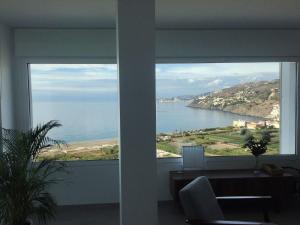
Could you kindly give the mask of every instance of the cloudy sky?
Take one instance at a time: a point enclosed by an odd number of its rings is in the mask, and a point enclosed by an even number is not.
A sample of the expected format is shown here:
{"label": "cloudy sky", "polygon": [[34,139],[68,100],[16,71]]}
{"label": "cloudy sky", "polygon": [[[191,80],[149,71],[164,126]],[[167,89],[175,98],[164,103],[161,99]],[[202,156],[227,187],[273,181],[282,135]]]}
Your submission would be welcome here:
{"label": "cloudy sky", "polygon": [[[253,81],[278,79],[279,75],[279,63],[207,63],[203,64],[158,64],[156,67],[156,75],[157,97],[171,97],[185,95],[195,95],[228,87],[241,83]],[[77,101],[112,100],[117,98],[118,85],[117,80],[117,66],[110,64],[31,64],[31,77],[33,97],[34,100],[47,101],[54,100],[52,101],[64,100]]]}

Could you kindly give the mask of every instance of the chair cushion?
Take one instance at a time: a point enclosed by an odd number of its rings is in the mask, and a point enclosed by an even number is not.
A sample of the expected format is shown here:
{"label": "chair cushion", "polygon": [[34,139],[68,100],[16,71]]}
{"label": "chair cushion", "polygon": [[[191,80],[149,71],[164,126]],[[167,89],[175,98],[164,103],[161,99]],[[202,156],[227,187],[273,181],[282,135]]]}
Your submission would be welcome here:
{"label": "chair cushion", "polygon": [[211,220],[225,220],[222,212],[216,199],[216,197],[207,177],[202,176],[197,178],[185,186],[184,188],[180,190],[179,195],[182,207],[183,207],[185,215],[187,219]]}

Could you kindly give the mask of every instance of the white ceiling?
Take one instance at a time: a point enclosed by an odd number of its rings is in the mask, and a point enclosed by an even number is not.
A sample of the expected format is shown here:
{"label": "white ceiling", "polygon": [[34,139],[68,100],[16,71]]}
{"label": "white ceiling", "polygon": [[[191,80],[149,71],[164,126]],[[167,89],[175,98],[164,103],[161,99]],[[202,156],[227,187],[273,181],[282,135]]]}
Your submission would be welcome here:
{"label": "white ceiling", "polygon": [[[300,28],[300,0],[157,0],[156,4],[157,12],[157,27],[170,28]],[[81,28],[104,27],[115,27],[115,10],[116,0],[0,0],[0,22],[8,24],[15,27],[77,27]]]}

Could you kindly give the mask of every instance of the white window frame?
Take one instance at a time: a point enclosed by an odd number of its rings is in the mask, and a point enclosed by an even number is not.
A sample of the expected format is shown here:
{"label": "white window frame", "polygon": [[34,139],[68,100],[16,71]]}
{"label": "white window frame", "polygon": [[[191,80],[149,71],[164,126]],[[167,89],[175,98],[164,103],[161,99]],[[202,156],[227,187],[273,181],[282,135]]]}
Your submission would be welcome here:
{"label": "white window frame", "polygon": [[296,93],[297,75],[297,63],[289,62],[284,62],[280,64],[280,125],[280,155],[290,155],[297,154],[296,149],[296,107],[297,101],[296,103],[296,99],[297,91]]}
{"label": "white window frame", "polygon": [[[32,111],[31,106],[32,102],[31,93],[31,80],[30,72],[28,68],[28,64],[115,64],[117,63],[115,59],[101,58],[94,57],[88,58],[72,58],[74,57],[66,58],[40,57],[36,58],[32,57],[26,57],[24,58],[20,58],[16,60],[16,71],[18,72],[18,76],[25,76],[27,80],[27,91],[28,95],[25,104],[27,104],[29,112],[29,125],[32,126]],[[206,157],[207,169],[225,169],[246,168],[253,164],[253,156],[218,156],[216,157]],[[221,58],[211,59],[183,59],[177,60],[175,59],[170,62],[169,60],[159,60],[155,63],[219,63],[250,62],[280,62],[281,60],[277,58],[273,60],[268,58],[261,60],[250,59],[246,57],[237,59],[233,58],[219,59]],[[262,162],[268,162],[281,164],[284,162],[300,160],[299,153],[300,142],[298,137],[295,141],[296,150],[294,155],[261,155]],[[113,163],[117,160],[82,160],[78,161],[65,161],[70,165],[78,166],[95,165],[104,165]],[[297,137],[297,135],[300,123],[297,119],[300,108],[300,104],[298,104],[298,99],[300,99],[299,93],[296,87],[296,96],[295,100],[297,100],[296,111],[297,112],[295,117],[298,122],[295,127],[296,131],[294,136]],[[174,164],[182,163],[182,158],[157,158],[163,163],[169,163]],[[297,79],[300,75],[298,68],[297,71],[297,77],[296,83],[297,87],[300,87],[300,79]],[[299,67],[300,61],[296,61],[297,67]],[[28,120],[28,117],[22,119]],[[291,60],[294,62],[297,60]]]}

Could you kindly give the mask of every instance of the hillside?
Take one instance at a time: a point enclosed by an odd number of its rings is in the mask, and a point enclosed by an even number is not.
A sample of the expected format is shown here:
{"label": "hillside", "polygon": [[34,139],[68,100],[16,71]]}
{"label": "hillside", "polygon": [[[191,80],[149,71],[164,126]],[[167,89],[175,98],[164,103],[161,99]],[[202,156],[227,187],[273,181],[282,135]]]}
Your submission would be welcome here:
{"label": "hillside", "polygon": [[187,106],[191,107],[205,109],[218,110],[230,112],[235,113],[242,115],[256,116],[259,117],[276,119],[278,113],[279,95],[279,80],[272,81],[264,81],[247,83],[241,84],[215,92],[205,96],[197,97]]}

